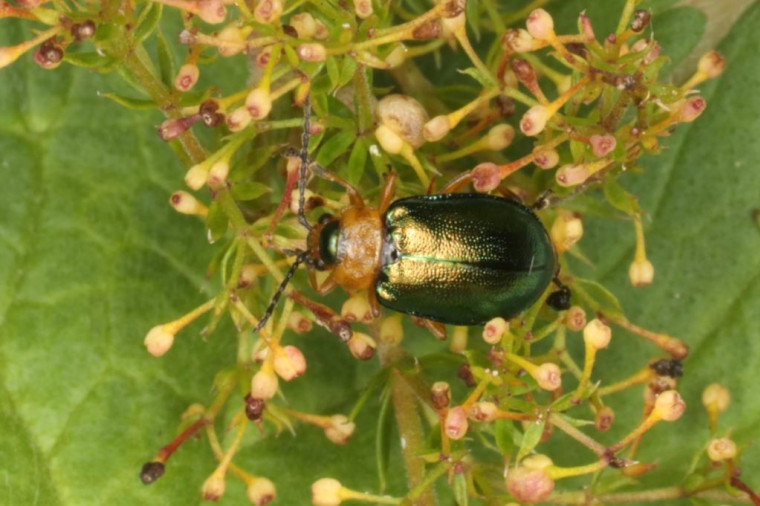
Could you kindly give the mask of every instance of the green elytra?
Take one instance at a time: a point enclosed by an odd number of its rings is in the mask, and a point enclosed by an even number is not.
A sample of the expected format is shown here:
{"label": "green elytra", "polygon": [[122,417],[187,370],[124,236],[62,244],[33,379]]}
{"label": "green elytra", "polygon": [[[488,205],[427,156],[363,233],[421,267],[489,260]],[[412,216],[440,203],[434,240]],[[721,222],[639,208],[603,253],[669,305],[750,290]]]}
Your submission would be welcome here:
{"label": "green elytra", "polygon": [[495,317],[511,318],[531,306],[547,288],[557,271],[557,259],[546,229],[530,209],[513,200],[475,193],[455,194],[406,197],[392,203],[385,214],[385,240],[382,266],[375,282],[375,292],[380,303],[393,310],[449,324],[468,325],[481,324]]}

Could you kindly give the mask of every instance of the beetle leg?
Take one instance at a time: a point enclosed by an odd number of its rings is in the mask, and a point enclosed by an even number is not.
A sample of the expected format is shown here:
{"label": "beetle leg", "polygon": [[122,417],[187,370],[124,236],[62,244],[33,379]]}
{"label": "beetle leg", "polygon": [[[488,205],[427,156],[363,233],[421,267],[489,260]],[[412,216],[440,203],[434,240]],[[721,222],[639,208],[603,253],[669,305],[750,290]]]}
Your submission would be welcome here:
{"label": "beetle leg", "polygon": [[412,316],[412,319],[415,324],[421,327],[425,328],[432,333],[435,338],[442,341],[446,339],[447,335],[446,329],[444,324],[432,320],[414,316]]}
{"label": "beetle leg", "polygon": [[471,171],[467,171],[459,174],[453,178],[443,187],[439,193],[444,194],[451,193],[455,193],[471,183],[472,179],[472,175]]}
{"label": "beetle leg", "polygon": [[339,176],[326,170],[324,167],[315,162],[311,162],[308,167],[312,172],[314,174],[318,176],[340,185],[347,191],[349,197],[349,201],[352,206],[365,207],[365,204],[358,191],[355,187]]}
{"label": "beetle leg", "polygon": [[350,325],[334,311],[325,305],[313,301],[297,291],[293,290],[288,295],[288,297],[300,304],[313,314],[317,323],[338,337],[344,343],[348,342],[353,335]]}
{"label": "beetle leg", "polygon": [[333,290],[337,285],[337,284],[332,275],[332,272],[320,285],[316,278],[316,274],[312,270],[309,277],[310,283],[316,292],[320,295],[325,295]]}
{"label": "beetle leg", "polygon": [[382,189],[378,209],[378,210],[382,216],[384,214],[392,201],[395,192],[397,179],[397,174],[395,171],[391,171],[386,174],[385,184]]}
{"label": "beetle leg", "polygon": [[535,202],[531,205],[531,209],[535,211],[541,210],[546,208],[550,206],[551,202],[550,196],[554,193],[551,189],[547,189],[539,195]]}

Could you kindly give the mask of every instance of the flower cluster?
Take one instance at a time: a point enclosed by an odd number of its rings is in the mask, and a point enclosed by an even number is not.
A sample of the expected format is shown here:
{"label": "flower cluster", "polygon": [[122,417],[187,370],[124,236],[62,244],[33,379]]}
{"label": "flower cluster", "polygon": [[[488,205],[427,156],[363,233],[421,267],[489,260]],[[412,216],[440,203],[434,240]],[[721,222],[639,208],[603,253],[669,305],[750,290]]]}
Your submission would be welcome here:
{"label": "flower cluster", "polygon": [[[239,342],[236,366],[216,376],[213,401],[187,409],[176,437],[144,465],[140,478],[147,484],[160,478],[171,455],[192,436],[204,432],[218,464],[202,486],[202,498],[214,501],[223,496],[229,474],[243,481],[252,504],[264,505],[276,498],[276,476],[255,476],[234,463],[251,423],[263,431],[302,424],[318,427],[332,444],[346,444],[357,429],[355,417],[378,385],[386,385],[398,416],[425,420],[432,447],[410,446],[402,448],[414,484],[403,497],[369,494],[347,488],[332,476],[317,480],[311,488],[314,505],[336,505],[348,500],[390,504],[433,504],[432,484],[444,478],[461,494],[501,502],[506,497],[528,504],[556,497],[557,480],[604,471],[635,477],[654,470],[656,464],[638,462],[635,456],[647,432],[658,423],[678,421],[686,407],[677,387],[688,346],[677,338],[640,327],[627,319],[614,296],[599,284],[573,275],[568,256],[584,257],[579,248],[584,232],[583,207],[563,207],[562,202],[583,192],[596,195],[632,223],[637,247],[628,271],[632,286],[652,284],[655,270],[646,253],[641,207],[616,179],[644,154],[660,152],[662,142],[679,124],[694,121],[707,106],[696,87],[722,72],[726,61],[714,50],[701,57],[695,74],[680,86],[663,83],[660,74],[666,59],[649,26],[650,13],[628,0],[615,32],[597,34],[591,19],[581,13],[577,33],[556,33],[553,17],[535,1],[520,27],[510,27],[493,0],[471,10],[465,0],[437,0],[425,11],[402,7],[381,13],[378,2],[359,0],[344,3],[287,1],[167,0],[127,3],[125,9],[105,2],[67,5],[41,0],[0,3],[0,18],[20,18],[39,28],[35,37],[0,50],[0,68],[29,52],[40,67],[51,70],[65,62],[106,71],[116,69],[143,89],[151,104],[167,115],[156,131],[161,140],[175,144],[187,166],[183,188],[168,198],[175,211],[204,220],[209,241],[224,246],[211,268],[222,278],[218,294],[182,317],[153,327],[143,340],[149,354],[159,358],[170,352],[178,333],[203,315],[209,315],[204,332],[210,334],[227,314],[233,320]],[[377,187],[391,167],[404,195],[433,193],[442,178],[448,191],[471,189],[536,202],[562,267],[556,283],[569,287],[571,296],[547,290],[533,306],[515,319],[494,318],[471,333],[465,326],[451,329],[449,374],[414,366],[403,346],[404,326],[401,314],[381,315],[365,291],[348,294],[339,310],[307,296],[300,283],[288,284],[306,256],[294,263],[286,257],[309,249],[302,221],[324,212],[335,213]],[[307,373],[308,359],[298,346],[298,337],[311,332],[315,324],[335,336],[355,359],[368,360],[378,355],[384,368],[363,394],[350,415],[310,413],[288,407],[279,393]],[[703,452],[712,464],[694,471],[687,485],[638,493],[641,501],[693,496],[725,486],[756,499],[739,477],[740,450],[734,441],[717,433],[718,417],[729,405],[729,391],[714,383],[703,392],[712,435]],[[595,366],[616,343],[620,331],[651,342],[659,350],[631,376],[615,382],[600,384]],[[443,97],[420,70],[442,57],[451,58],[470,81],[462,98]],[[560,431],[591,453],[589,464],[563,467],[536,449]],[[617,419],[608,397],[631,388],[644,389],[643,415],[639,424]],[[184,61],[176,62],[157,26],[168,8],[181,12],[183,26],[175,38],[185,51]],[[215,59],[232,59],[250,70],[247,79],[228,87],[216,82]],[[292,141],[334,172],[321,174],[301,166],[304,157],[280,144],[289,131]],[[474,50],[467,25],[490,26],[495,40],[487,53]],[[626,436],[605,444],[578,427],[589,426],[602,437],[613,425],[630,424]],[[582,495],[561,494],[573,503],[601,502],[595,481]],[[224,446],[217,435],[215,421],[224,415],[231,430]],[[150,37],[157,38],[159,55],[155,66],[143,44]],[[444,326],[411,318],[441,339],[448,333]],[[584,343],[582,364],[568,350],[568,340]],[[144,107],[144,100],[108,94],[127,107]],[[499,459],[476,461],[475,448],[498,453]],[[545,301],[569,296],[558,312],[548,310]],[[205,147],[197,136],[203,129],[217,134]],[[629,484],[620,480],[603,491],[615,500],[613,488]],[[398,84],[393,93],[384,92],[388,76]],[[279,196],[275,206],[260,197],[271,192]],[[311,271],[313,287],[324,273]]]}

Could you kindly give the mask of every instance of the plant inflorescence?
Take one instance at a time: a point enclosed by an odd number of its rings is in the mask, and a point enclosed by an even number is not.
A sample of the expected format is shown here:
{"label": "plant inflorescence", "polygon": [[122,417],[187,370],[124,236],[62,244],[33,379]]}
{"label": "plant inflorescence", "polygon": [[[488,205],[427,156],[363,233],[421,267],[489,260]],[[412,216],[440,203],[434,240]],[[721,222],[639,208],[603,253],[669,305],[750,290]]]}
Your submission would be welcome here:
{"label": "plant inflorescence", "polygon": [[[203,217],[209,242],[222,245],[209,270],[220,277],[218,294],[178,319],[151,328],[144,340],[149,353],[159,358],[170,350],[178,333],[190,323],[210,313],[203,334],[210,335],[225,316],[232,319],[239,344],[236,365],[217,374],[213,401],[192,406],[183,414],[177,438],[159,450],[141,471],[146,485],[161,477],[171,456],[189,438],[203,432],[219,464],[201,487],[204,500],[222,497],[228,474],[244,481],[251,503],[263,505],[276,498],[278,476],[255,476],[234,463],[251,424],[266,432],[308,424],[320,427],[332,443],[345,444],[356,430],[355,416],[376,392],[392,407],[402,440],[409,489],[397,497],[350,490],[350,477],[325,477],[312,484],[312,503],[327,506],[351,500],[390,504],[437,504],[431,487],[438,481],[447,481],[459,505],[477,497],[488,504],[644,502],[690,497],[760,501],[738,475],[741,447],[719,431],[718,416],[729,404],[729,391],[716,383],[705,388],[703,399],[712,434],[684,482],[657,489],[631,489],[632,478],[655,471],[656,463],[636,461],[637,450],[653,425],[677,421],[687,408],[677,389],[688,347],[676,337],[648,330],[628,320],[614,296],[600,284],[574,275],[571,258],[585,260],[580,249],[585,201],[603,202],[632,223],[637,246],[628,273],[634,287],[652,283],[655,268],[646,256],[642,215],[637,199],[617,181],[621,173],[637,170],[640,156],[661,151],[661,143],[679,124],[696,120],[707,105],[696,86],[720,74],[726,61],[714,50],[702,56],[694,75],[681,85],[668,84],[660,75],[667,60],[650,26],[650,12],[627,0],[615,31],[598,34],[591,19],[581,12],[573,33],[556,33],[554,20],[538,0],[513,13],[495,1],[438,0],[434,2],[255,0],[104,0],[100,2],[21,0],[0,3],[0,17],[23,19],[37,30],[33,38],[0,50],[0,68],[28,53],[45,70],[67,63],[102,71],[117,71],[144,96],[105,95],[130,108],[159,108],[166,116],[157,134],[172,144],[187,167],[185,189],[171,194],[170,203],[179,213]],[[528,311],[509,321],[497,317],[478,329],[451,327],[445,371],[413,360],[403,346],[404,322],[398,313],[375,318],[365,292],[348,294],[339,311],[311,297],[287,256],[306,247],[298,215],[300,183],[308,216],[347,207],[346,190],[320,178],[303,181],[298,149],[305,140],[314,159],[373,199],[389,169],[398,173],[401,195],[425,195],[447,182],[457,189],[513,196],[526,202],[546,201],[541,214],[561,263],[560,279],[572,292],[568,310],[551,311],[544,302],[557,295],[548,290]],[[378,357],[382,367],[348,415],[307,413],[289,406],[280,395],[282,384],[307,375],[307,357],[294,343],[316,323],[337,337],[357,360]],[[652,343],[657,353],[632,376],[601,385],[594,377],[595,365],[614,342],[618,328]],[[563,455],[537,454],[537,448],[559,431],[586,449],[587,464],[562,466]],[[616,420],[608,398],[632,387],[645,391],[641,421]],[[249,71],[231,90],[214,80],[216,60],[231,58]],[[586,475],[594,477],[585,491],[561,490],[561,479]],[[615,423],[631,425],[628,435],[604,444],[598,438]],[[266,307],[282,281],[295,275],[279,309]],[[230,438],[222,444],[216,421],[229,408]],[[580,364],[567,349],[569,339],[582,339],[584,351]],[[166,28],[184,50],[184,59],[176,64]],[[161,23],[169,11],[181,13],[181,26]],[[304,106],[313,109],[308,132],[302,135]],[[455,76],[438,80],[436,74],[454,70]],[[441,338],[447,329],[431,328]]]}

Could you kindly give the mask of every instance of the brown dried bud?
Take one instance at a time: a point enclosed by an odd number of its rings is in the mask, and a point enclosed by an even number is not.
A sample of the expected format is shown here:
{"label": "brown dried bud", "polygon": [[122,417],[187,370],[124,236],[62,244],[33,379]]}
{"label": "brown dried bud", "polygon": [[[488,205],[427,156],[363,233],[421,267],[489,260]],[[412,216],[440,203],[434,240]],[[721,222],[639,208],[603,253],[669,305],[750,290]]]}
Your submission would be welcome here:
{"label": "brown dried bud", "polygon": [[256,421],[261,420],[266,404],[264,400],[262,399],[255,398],[249,394],[244,398],[245,404],[245,413],[247,418],[252,421]]}
{"label": "brown dried bud", "polygon": [[442,29],[440,19],[432,19],[415,28],[412,33],[412,38],[416,40],[428,40],[437,38],[440,36]]}
{"label": "brown dried bud", "polygon": [[431,388],[431,399],[434,409],[440,410],[449,406],[451,398],[450,387],[447,382],[439,381],[433,384]]}
{"label": "brown dried bud", "polygon": [[651,14],[648,10],[644,9],[639,9],[634,12],[630,27],[632,31],[638,33],[645,29],[649,23],[651,18]]}

